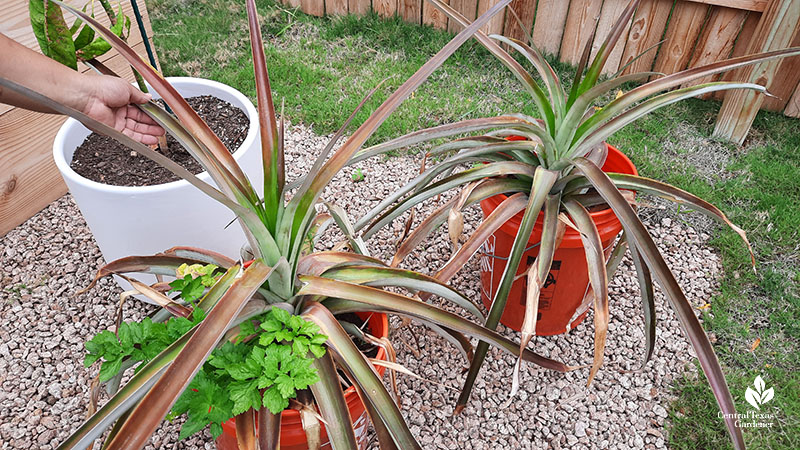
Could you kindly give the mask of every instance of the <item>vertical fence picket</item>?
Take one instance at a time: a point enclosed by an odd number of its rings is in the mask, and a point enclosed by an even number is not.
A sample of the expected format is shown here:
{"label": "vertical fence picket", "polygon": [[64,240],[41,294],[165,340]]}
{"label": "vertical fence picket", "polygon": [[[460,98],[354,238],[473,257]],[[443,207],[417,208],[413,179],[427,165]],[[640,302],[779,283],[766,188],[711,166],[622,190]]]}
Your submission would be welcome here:
{"label": "vertical fence picket", "polygon": [[[696,67],[727,59],[732,52],[735,41],[741,30],[747,15],[745,11],[723,7],[713,6],[710,13],[706,24],[698,40],[688,67]],[[681,85],[687,87],[717,80],[722,76],[718,75],[706,77]]]}
{"label": "vertical fence picket", "polygon": [[325,13],[324,2],[320,0],[301,0],[300,5],[301,9],[307,14],[318,16],[323,16]]}
{"label": "vertical fence picket", "polygon": [[784,111],[784,115],[791,117],[800,118],[800,85],[795,89],[794,94],[789,101]]}
{"label": "vertical fence picket", "polygon": [[569,8],[569,2],[561,0],[539,0],[533,30],[533,41],[542,52],[552,55],[558,55],[560,47]]}
{"label": "vertical fence picket", "polygon": [[698,37],[705,21],[708,10],[708,5],[686,1],[677,1],[673,13],[668,25],[665,41],[661,46],[654,68],[655,71],[669,74],[677,72],[686,68],[689,62]]}
{"label": "vertical fence picket", "polygon": [[[761,13],[750,11],[744,23],[734,46],[731,57],[737,57],[746,55],[748,46],[753,37],[761,17]],[[737,70],[722,73],[721,81],[728,81],[742,77]],[[725,91],[720,91],[713,94],[712,98],[721,101],[725,95]]]}
{"label": "vertical fence picket", "polygon": [[[478,0],[451,0],[450,5],[469,20],[474,21],[476,17],[477,6]],[[455,33],[460,32],[463,28],[454,21],[449,21],[448,27],[448,31]]]}
{"label": "vertical fence picket", "polygon": [[[446,29],[447,27],[448,20],[447,16],[428,2],[423,0],[422,5],[422,23],[426,25],[430,25],[438,29]],[[446,4],[450,4],[450,0],[440,0]]]}
{"label": "vertical fence picket", "polygon": [[372,8],[378,15],[382,17],[387,18],[394,16],[397,12],[398,0],[373,0]]}
{"label": "vertical fence picket", "polygon": [[[480,29],[487,34],[502,34],[504,23],[504,14],[498,13],[483,27]],[[501,0],[479,0],[477,16],[478,18]]]}
{"label": "vertical fence picket", "polygon": [[[781,62],[769,90],[776,98],[765,98],[762,109],[776,111],[780,111],[784,110],[800,80],[800,57],[789,58]],[[800,22],[795,29],[795,35],[790,45],[792,47],[800,46]]]}
{"label": "vertical fence picket", "polygon": [[[774,0],[764,12],[753,38],[748,46],[747,53],[756,53],[784,48],[791,43],[797,24],[800,20],[800,2],[793,0]],[[755,116],[763,102],[764,96],[752,91],[739,90],[727,92],[718,116],[713,136],[741,144],[746,137]],[[770,87],[781,61],[775,60],[748,66],[741,72],[743,76],[740,80],[758,83]]]}
{"label": "vertical fence picket", "polygon": [[639,6],[634,16],[625,49],[621,61],[621,66],[630,65],[624,70],[623,74],[642,72],[651,70],[659,50],[658,48],[652,48],[662,39],[673,5],[673,0],[645,0]]}
{"label": "vertical fence picket", "polygon": [[562,41],[560,53],[560,61],[575,65],[579,62],[582,53],[587,41],[591,38],[599,16],[602,2],[591,0],[572,0],[570,6]]}
{"label": "vertical fence picket", "polygon": [[348,9],[351,14],[360,15],[365,15],[369,13],[371,9],[371,0],[348,0]]}
{"label": "vertical fence picket", "polygon": [[534,20],[536,5],[536,0],[513,0],[508,8],[512,9],[519,16],[519,21],[510,11],[506,11],[505,18],[505,27],[503,35],[507,37],[517,39],[525,42],[531,33]]}
{"label": "vertical fence picket", "polygon": [[[593,59],[599,48],[605,40],[619,17],[623,12],[629,3],[629,0],[604,0],[597,27],[598,28],[592,51],[592,57]],[[620,38],[614,47],[603,69],[602,73],[607,74],[613,74],[618,70],[629,32],[632,20],[627,23]]]}
{"label": "vertical fence picket", "polygon": [[347,14],[348,10],[348,4],[347,0],[325,0],[325,6],[326,14],[331,15],[342,15]]}
{"label": "vertical fence picket", "polygon": [[407,22],[420,25],[421,19],[422,2],[425,0],[400,0],[398,7],[398,14]]}

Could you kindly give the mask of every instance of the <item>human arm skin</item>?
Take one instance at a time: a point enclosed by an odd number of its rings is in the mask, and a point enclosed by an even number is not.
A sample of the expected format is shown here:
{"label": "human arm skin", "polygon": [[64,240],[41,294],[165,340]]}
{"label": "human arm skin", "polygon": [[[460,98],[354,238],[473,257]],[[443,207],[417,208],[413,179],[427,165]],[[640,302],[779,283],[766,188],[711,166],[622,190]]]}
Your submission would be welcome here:
{"label": "human arm skin", "polygon": [[[56,101],[79,111],[100,122],[112,127],[136,140],[148,145],[157,143],[158,137],[164,134],[164,130],[134,105],[146,102],[151,98],[120,78],[110,76],[79,73],[45,56],[31,50],[0,33],[0,76],[40,93]],[[55,112],[15,93],[0,88],[0,102],[39,112],[53,113]]]}

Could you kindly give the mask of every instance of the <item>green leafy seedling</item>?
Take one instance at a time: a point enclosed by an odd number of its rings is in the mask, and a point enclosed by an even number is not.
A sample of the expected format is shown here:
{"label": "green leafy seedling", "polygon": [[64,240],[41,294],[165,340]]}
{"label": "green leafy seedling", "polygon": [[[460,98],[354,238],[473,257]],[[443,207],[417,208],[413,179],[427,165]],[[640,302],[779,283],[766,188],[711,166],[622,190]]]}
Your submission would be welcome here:
{"label": "green leafy seedling", "polygon": [[215,273],[218,268],[215,264],[202,265],[198,264],[188,265],[184,263],[177,269],[176,273],[177,279],[168,284],[173,288],[169,292],[179,292],[181,298],[189,302],[193,302],[202,296],[206,288],[213,286],[220,274]]}
{"label": "green leafy seedling", "polygon": [[[214,350],[207,361],[175,404],[167,418],[173,419],[186,412],[188,417],[180,432],[180,439],[185,438],[210,425],[210,431],[216,439],[222,432],[222,423],[250,408],[260,409],[263,405],[276,415],[288,407],[290,399],[295,398],[298,390],[304,390],[320,379],[312,365],[313,360],[324,356],[327,336],[320,334],[318,326],[275,306],[270,311],[242,323],[235,342],[227,342]],[[159,323],[146,318],[140,322],[123,322],[116,333],[106,330],[98,334],[85,344],[87,350],[83,364],[87,367],[102,360],[99,377],[103,383],[118,375],[127,360],[138,364],[137,371],[185,333],[204,319],[206,314],[199,308],[195,308],[191,319],[172,317],[167,322]]]}
{"label": "green leafy seedling", "polygon": [[366,174],[362,171],[361,167],[354,170],[354,171],[351,175],[353,182],[360,182],[365,180]]}
{"label": "green leafy seedling", "polygon": [[[111,45],[103,38],[95,35],[94,29],[87,25],[82,26],[84,21],[77,20],[70,28],[67,24],[60,7],[54,3],[48,1],[30,0],[29,5],[31,25],[43,54],[77,71],[79,61],[88,62],[106,53],[111,49]],[[102,5],[113,24],[110,29],[112,33],[126,40],[130,31],[131,21],[123,12],[121,2],[119,6],[119,11],[115,14],[108,0],[101,0]],[[85,13],[89,3],[82,8]]]}
{"label": "green leafy seedling", "polygon": [[290,399],[296,397],[297,391],[305,389],[319,380],[316,370],[311,366],[314,359],[324,356],[327,336],[320,334],[318,326],[280,308],[274,306],[270,311],[240,324],[240,332],[235,343],[228,342],[215,350],[173,407],[169,417],[176,417],[186,412],[188,419],[181,429],[180,438],[187,437],[209,425],[211,434],[216,438],[222,431],[221,423],[251,408],[258,409],[264,406],[274,414],[278,414],[288,407]]}

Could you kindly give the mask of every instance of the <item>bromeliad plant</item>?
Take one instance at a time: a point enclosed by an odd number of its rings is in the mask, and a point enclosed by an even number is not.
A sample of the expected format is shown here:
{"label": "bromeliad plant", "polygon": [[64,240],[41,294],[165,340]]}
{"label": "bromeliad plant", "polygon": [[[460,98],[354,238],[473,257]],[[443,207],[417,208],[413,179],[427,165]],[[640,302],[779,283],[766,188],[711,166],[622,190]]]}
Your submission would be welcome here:
{"label": "bromeliad plant", "polygon": [[[171,409],[195,411],[190,420],[216,423],[237,412],[237,433],[241,448],[277,448],[280,413],[275,415],[270,390],[277,386],[284,404],[292,390],[309,384],[335,449],[356,449],[356,443],[335,365],[352,381],[372,419],[382,448],[420,449],[391,397],[366,358],[334,315],[351,312],[395,313],[419,320],[471,355],[469,337],[479,338],[519,357],[519,347],[493,331],[414,298],[381,289],[392,286],[434,294],[451,301],[482,319],[480,311],[459,293],[430,277],[390,267],[362,253],[315,252],[308,239],[333,218],[347,234],[352,248],[363,253],[363,241],[352,235],[352,227],[340,208],[329,206],[330,215],[317,213],[316,206],[325,187],[385,119],[458,48],[511,1],[503,0],[467,27],[385,100],[335,153],[327,156],[344,131],[335,134],[289,201],[285,201],[290,190],[285,182],[283,124],[276,119],[255,2],[246,0],[256,82],[264,171],[264,197],[260,198],[227,149],[164,78],[136,55],[128,45],[84,13],[58,3],[89,24],[135,67],[173,110],[175,117],[151,103],[142,107],[185,147],[204,167],[219,188],[205,183],[161,155],[106,126],[18,84],[0,78],[0,85],[109,135],[174,172],[231,209],[245,230],[255,260],[246,268],[240,263],[210,252],[178,248],[153,256],[132,256],[112,262],[98,271],[97,278],[129,272],[173,275],[183,266],[214,264],[224,272],[193,304],[163,296],[161,283],[151,287],[134,281],[135,288],[164,307],[138,325],[119,325],[116,337],[109,333],[87,345],[93,360],[113,361],[111,366],[100,370],[111,382],[122,367],[143,364],[129,382],[112,396],[110,400],[71,435],[61,448],[84,448],[113,424],[106,448],[141,448]],[[287,348],[270,350],[271,345],[291,343],[302,377],[292,371],[289,381],[273,373],[275,356],[286,356]],[[215,394],[229,376],[229,391],[237,381],[249,383],[246,389],[234,389],[247,398],[239,405],[236,398],[221,399]],[[565,372],[569,367],[525,350],[521,357],[544,367]],[[174,286],[192,299],[201,289],[184,275]],[[309,354],[295,345],[300,335],[307,337]],[[318,427],[308,428],[309,442],[318,442]],[[243,338],[257,343],[243,348],[231,342]],[[308,367],[314,368],[319,381],[315,383]],[[167,348],[147,347],[152,340]],[[321,334],[325,336],[324,351],[313,346],[322,344]],[[209,411],[215,398],[222,403]],[[191,386],[186,398],[178,399]]]}
{"label": "bromeliad plant", "polygon": [[[562,82],[529,37],[528,43],[495,35],[474,34],[477,40],[506,66],[520,82],[539,111],[539,118],[518,114],[467,120],[418,131],[360,151],[352,162],[397,149],[459,135],[480,133],[436,146],[427,154],[440,160],[385,200],[359,220],[354,229],[365,239],[420,202],[455,188],[462,188],[460,193],[423,221],[401,246],[392,265],[396,265],[447,219],[454,242],[461,234],[461,207],[501,193],[510,195],[474,232],[435,276],[441,281],[448,281],[502,224],[524,210],[520,227],[485,324],[489,329],[496,329],[535,221],[543,213],[543,230],[538,257],[527,272],[528,290],[520,348],[525,348],[535,333],[539,293],[550,269],[554,252],[563,236],[565,223],[579,230],[586,254],[591,291],[586,299],[594,305],[595,344],[594,359],[589,376],[590,383],[602,363],[608,322],[608,280],[629,247],[641,287],[645,327],[646,364],[653,351],[656,327],[652,277],[658,282],[683,325],[725,417],[728,430],[737,448],[743,448],[742,434],[734,422],[735,409],[721,369],[711,345],[692,308],[623,190],[655,195],[707,214],[731,227],[747,243],[744,232],[730,222],[718,208],[689,193],[658,181],[633,175],[607,174],[600,169],[608,154],[604,141],[618,130],[657,109],[690,97],[727,89],[749,89],[766,94],[765,86],[741,82],[714,82],[685,87],[694,80],[753,63],[799,54],[796,48],[735,58],[665,76],[650,72],[601,78],[602,69],[640,2],[631,0],[590,62],[593,37],[588,40],[570,88]],[[605,259],[598,231],[587,210],[600,204],[611,208],[623,226],[623,234],[609,260]],[[487,345],[479,343],[456,409],[464,408],[487,352]],[[450,18],[465,27],[470,24],[463,16],[439,0],[429,0]],[[500,45],[513,49],[534,67],[544,85],[540,86],[532,75]],[[644,80],[657,77],[603,104],[603,97],[630,82]],[[511,136],[523,136],[526,140],[506,140]],[[471,167],[457,173],[456,168]]]}

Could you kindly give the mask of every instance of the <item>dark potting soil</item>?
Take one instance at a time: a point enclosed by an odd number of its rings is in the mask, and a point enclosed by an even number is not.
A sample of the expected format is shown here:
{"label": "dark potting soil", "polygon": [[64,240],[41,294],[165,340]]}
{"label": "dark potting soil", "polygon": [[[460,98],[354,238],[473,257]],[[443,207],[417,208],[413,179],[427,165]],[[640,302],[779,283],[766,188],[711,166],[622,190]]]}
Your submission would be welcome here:
{"label": "dark potting soil", "polygon": [[[365,333],[370,334],[376,337],[381,337],[379,336],[375,336],[368,323],[364,326],[365,322],[357,315],[353,313],[344,313],[336,315],[336,318],[340,321],[344,321],[352,323],[364,331]],[[370,358],[375,358],[379,351],[377,346],[363,341],[354,337],[351,339],[360,351]]]}
{"label": "dark potting soil", "polygon": [[[175,181],[180,178],[148,158],[128,148],[111,138],[93,132],[76,150],[70,165],[75,172],[88,179],[101,183],[118,186],[150,186]],[[188,103],[219,137],[232,154],[245,140],[249,127],[249,121],[243,110],[213,96],[199,96],[186,99]],[[167,135],[168,150],[164,153],[159,148],[155,149],[196,175],[204,170],[199,163],[171,136]]]}

